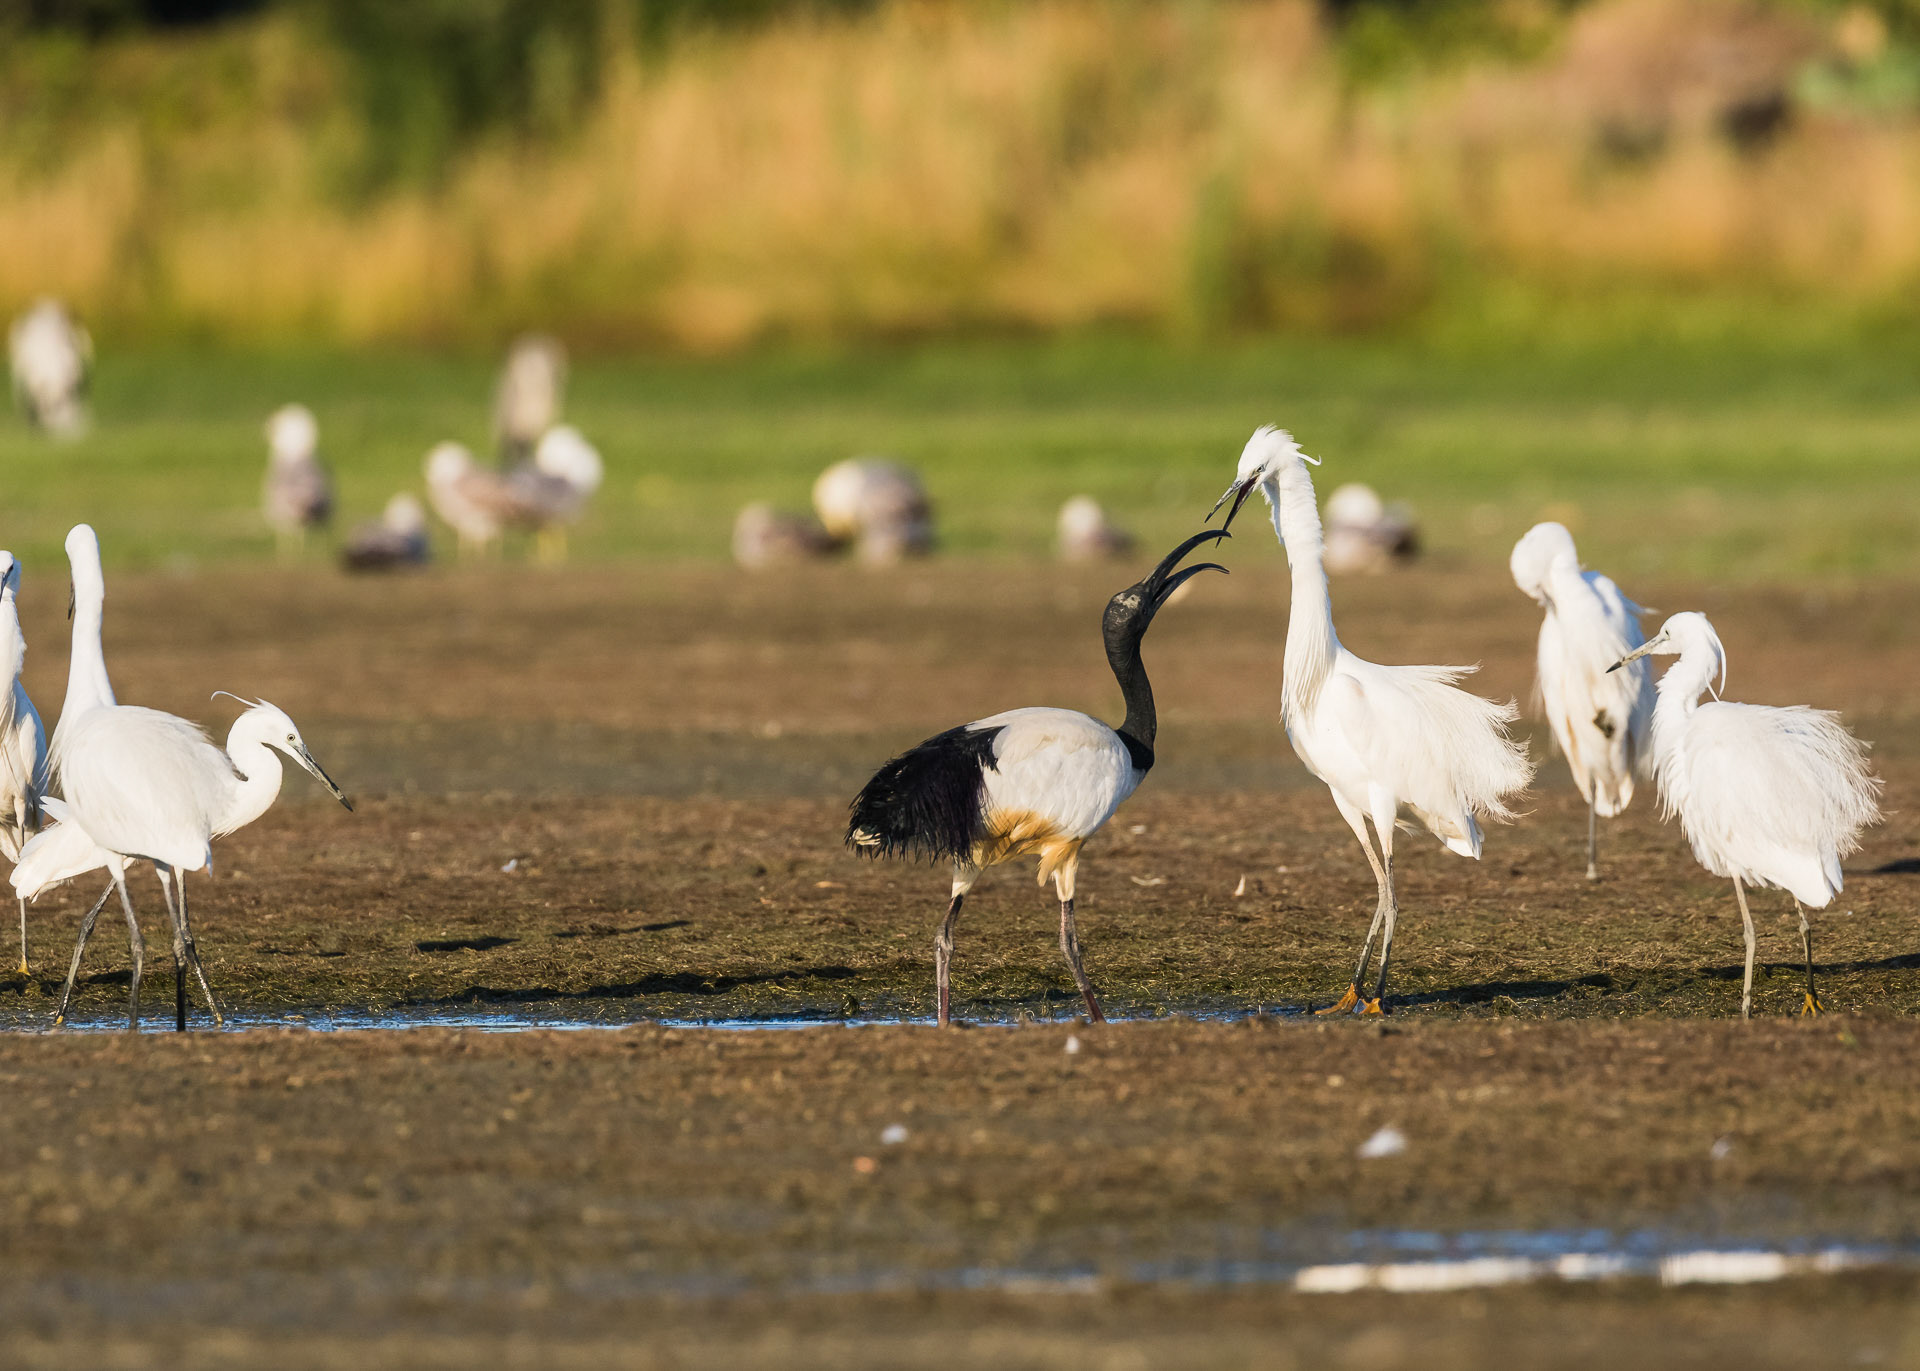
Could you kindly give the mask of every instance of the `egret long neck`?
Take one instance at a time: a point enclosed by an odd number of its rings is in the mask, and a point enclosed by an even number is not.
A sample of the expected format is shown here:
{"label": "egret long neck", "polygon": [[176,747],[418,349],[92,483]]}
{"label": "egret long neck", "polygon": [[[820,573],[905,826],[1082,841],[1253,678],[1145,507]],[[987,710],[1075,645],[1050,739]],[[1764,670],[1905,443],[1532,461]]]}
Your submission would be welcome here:
{"label": "egret long neck", "polygon": [[73,615],[68,686],[59,725],[63,733],[71,721],[92,708],[117,704],[107,673],[102,644],[104,582],[99,567],[77,562],[73,568]]}
{"label": "egret long neck", "polygon": [[1669,756],[1677,745],[1687,722],[1699,707],[1700,697],[1708,691],[1719,666],[1711,649],[1702,647],[1687,651],[1679,657],[1658,682],[1650,744],[1656,763]]}
{"label": "egret long neck", "polygon": [[1141,656],[1139,639],[1135,637],[1128,641],[1108,643],[1107,650],[1110,666],[1121,689],[1126,706],[1126,715],[1118,729],[1136,769],[1144,773],[1153,765],[1157,723],[1153,691]]}
{"label": "egret long neck", "polygon": [[234,831],[251,823],[262,815],[275,802],[283,781],[283,767],[279,754],[250,734],[244,714],[230,731],[226,750],[239,776],[227,794],[221,812],[213,817],[214,836]]}
{"label": "egret long neck", "polygon": [[1266,491],[1275,530],[1287,554],[1291,575],[1291,602],[1283,667],[1283,709],[1288,713],[1311,708],[1331,671],[1339,648],[1332,619],[1328,584],[1323,564],[1323,538],[1313,485],[1303,463],[1288,463]]}

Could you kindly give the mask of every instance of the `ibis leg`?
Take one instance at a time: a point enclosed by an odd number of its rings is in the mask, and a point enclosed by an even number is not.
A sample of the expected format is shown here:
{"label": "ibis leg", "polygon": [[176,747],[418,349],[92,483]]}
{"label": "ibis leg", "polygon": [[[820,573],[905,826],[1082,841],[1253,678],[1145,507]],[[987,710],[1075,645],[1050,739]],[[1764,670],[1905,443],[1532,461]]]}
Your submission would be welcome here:
{"label": "ibis leg", "polygon": [[1588,857],[1587,878],[1591,881],[1599,879],[1597,867],[1597,778],[1590,783],[1589,808]]}
{"label": "ibis leg", "polygon": [[1756,945],[1755,931],[1742,883],[1736,875],[1733,879],[1737,899],[1743,921],[1745,941],[1745,968],[1742,997],[1742,1020],[1750,1018],[1751,997]]}
{"label": "ibis leg", "polygon": [[935,938],[937,1002],[937,1023],[944,1028],[950,1024],[950,964],[953,947],[954,928],[963,903],[965,891],[956,891],[951,897],[947,910]]}
{"label": "ibis leg", "polygon": [[1805,957],[1807,983],[1802,1011],[1802,1015],[1819,1015],[1824,1009],[1817,997],[1815,990],[1810,924],[1805,909],[1796,898],[1795,903],[1798,915]]}
{"label": "ibis leg", "polygon": [[1061,917],[1060,943],[1077,986],[1083,996],[1091,1022],[1105,1022],[1092,985],[1084,969],[1075,927],[1073,898],[1067,898],[1060,901]]}
{"label": "ibis leg", "polygon": [[58,1005],[54,1022],[56,1027],[63,1024],[77,980],[77,974],[82,962],[84,951],[98,916],[116,888],[111,880],[99,898],[83,917],[71,962],[69,974]]}
{"label": "ibis leg", "polygon": [[196,978],[217,1028],[224,1025],[224,1016],[212,990],[199,955],[191,927],[184,885],[184,873],[175,872],[179,895],[179,915],[187,962]]}

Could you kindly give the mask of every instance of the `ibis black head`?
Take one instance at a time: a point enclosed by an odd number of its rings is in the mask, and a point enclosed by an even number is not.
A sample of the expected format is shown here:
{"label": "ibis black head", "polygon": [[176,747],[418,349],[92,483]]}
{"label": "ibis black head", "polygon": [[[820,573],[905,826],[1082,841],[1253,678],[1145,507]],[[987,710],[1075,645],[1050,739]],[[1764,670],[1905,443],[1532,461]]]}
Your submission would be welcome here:
{"label": "ibis black head", "polygon": [[1188,538],[1167,555],[1144,579],[1114,595],[1106,608],[1102,631],[1110,650],[1136,647],[1158,611],[1178,588],[1194,576],[1206,570],[1227,571],[1225,567],[1209,562],[1176,569],[1186,555],[1203,543],[1232,537],[1225,529],[1210,529]]}

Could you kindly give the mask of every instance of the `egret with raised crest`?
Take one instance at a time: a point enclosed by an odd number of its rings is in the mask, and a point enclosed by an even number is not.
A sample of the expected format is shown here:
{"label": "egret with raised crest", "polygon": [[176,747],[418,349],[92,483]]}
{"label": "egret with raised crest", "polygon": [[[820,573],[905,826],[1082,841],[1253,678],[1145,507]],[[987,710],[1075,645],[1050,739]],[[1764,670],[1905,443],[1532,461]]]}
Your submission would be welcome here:
{"label": "egret with raised crest", "polygon": [[1156,614],[1179,587],[1202,571],[1226,569],[1210,562],[1179,568],[1180,561],[1200,544],[1229,536],[1225,530],[1210,530],[1183,541],[1140,582],[1113,595],[1102,618],[1106,655],[1126,702],[1126,716],[1117,728],[1077,711],[1047,707],[1015,709],[946,730],[883,765],[852,802],[846,842],[866,856],[918,856],[952,863],[950,899],[935,940],[937,1020],[943,1027],[950,1022],[950,969],[954,930],[965,896],[986,868],[1029,854],[1039,857],[1038,883],[1054,880],[1060,908],[1060,946],[1092,1022],[1105,1021],[1084,965],[1075,925],[1076,878],[1081,848],[1138,787],[1154,763],[1157,722],[1153,692],[1141,655],[1141,642]]}
{"label": "egret with raised crest", "polygon": [[[1514,703],[1496,704],[1456,687],[1474,667],[1384,666],[1361,659],[1342,646],[1335,632],[1322,553],[1322,530],[1307,462],[1316,464],[1285,431],[1268,425],[1256,431],[1243,450],[1234,480],[1213,509],[1232,501],[1225,527],[1256,488],[1263,494],[1290,565],[1292,591],[1283,665],[1282,714],[1288,737],[1307,770],[1328,786],[1338,810],[1360,843],[1377,880],[1377,907],[1353,977],[1341,1000],[1325,1012],[1383,1013],[1397,907],[1393,878],[1393,839],[1403,810],[1456,854],[1477,859],[1482,852],[1482,820],[1510,820],[1509,799],[1525,789],[1532,774],[1525,750],[1507,731],[1519,713]],[[1380,946],[1378,980],[1371,999],[1361,991],[1377,938]],[[1378,856],[1366,830],[1369,819],[1378,843]]]}

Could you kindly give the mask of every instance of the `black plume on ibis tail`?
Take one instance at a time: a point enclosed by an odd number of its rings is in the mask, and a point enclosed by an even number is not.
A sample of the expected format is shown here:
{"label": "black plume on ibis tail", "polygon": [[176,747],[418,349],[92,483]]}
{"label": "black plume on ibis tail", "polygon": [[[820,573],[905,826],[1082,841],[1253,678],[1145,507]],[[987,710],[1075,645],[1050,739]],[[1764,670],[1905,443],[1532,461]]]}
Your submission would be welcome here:
{"label": "black plume on ibis tail", "polygon": [[964,725],[936,735],[884,764],[852,802],[846,843],[867,857],[908,856],[934,860],[967,860],[982,833],[986,771],[997,770],[993,745],[1002,730]]}

